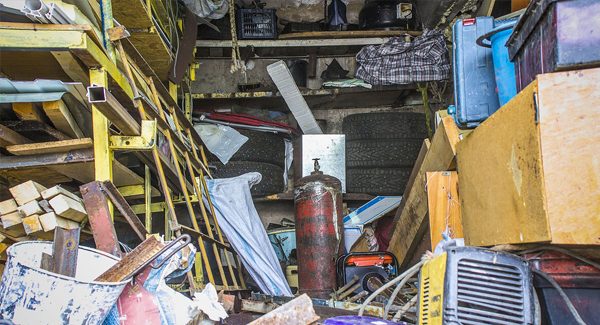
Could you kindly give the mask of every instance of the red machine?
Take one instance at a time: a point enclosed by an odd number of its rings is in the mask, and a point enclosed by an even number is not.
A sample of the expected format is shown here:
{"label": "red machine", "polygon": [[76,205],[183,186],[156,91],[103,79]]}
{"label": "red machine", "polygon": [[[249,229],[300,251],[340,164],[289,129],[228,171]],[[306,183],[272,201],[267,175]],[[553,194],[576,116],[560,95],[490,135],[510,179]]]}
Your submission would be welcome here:
{"label": "red machine", "polygon": [[[546,251],[541,254],[528,254],[524,256],[529,262],[530,266],[533,270],[539,270],[545,273],[555,280],[569,298],[582,319],[589,324],[595,324],[600,318],[600,275],[600,270],[586,263],[556,251]],[[535,274],[534,279],[534,286],[538,294],[542,311],[542,323],[552,325],[576,324],[575,319],[556,289],[551,286],[549,282]]]}
{"label": "red machine", "polygon": [[298,274],[299,292],[305,293],[314,298],[329,298],[329,294],[335,289],[336,279],[336,270],[335,261],[339,254],[344,252],[341,183],[337,178],[324,174],[319,171],[318,159],[315,159],[315,170],[310,175],[299,180],[296,185],[295,192],[296,226],[296,244],[298,267]]}

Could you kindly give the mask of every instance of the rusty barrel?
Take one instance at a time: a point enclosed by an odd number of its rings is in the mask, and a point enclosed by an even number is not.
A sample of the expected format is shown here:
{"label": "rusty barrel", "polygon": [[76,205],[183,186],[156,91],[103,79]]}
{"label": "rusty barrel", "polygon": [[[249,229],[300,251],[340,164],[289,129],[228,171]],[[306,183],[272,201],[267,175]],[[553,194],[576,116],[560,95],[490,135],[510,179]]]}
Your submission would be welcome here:
{"label": "rusty barrel", "polygon": [[341,183],[337,178],[315,171],[309,176],[304,177],[297,182],[294,193],[295,197],[296,241],[298,268],[298,281],[300,293],[305,293],[314,298],[329,298],[329,294],[336,288],[336,276],[335,259],[344,252]]}

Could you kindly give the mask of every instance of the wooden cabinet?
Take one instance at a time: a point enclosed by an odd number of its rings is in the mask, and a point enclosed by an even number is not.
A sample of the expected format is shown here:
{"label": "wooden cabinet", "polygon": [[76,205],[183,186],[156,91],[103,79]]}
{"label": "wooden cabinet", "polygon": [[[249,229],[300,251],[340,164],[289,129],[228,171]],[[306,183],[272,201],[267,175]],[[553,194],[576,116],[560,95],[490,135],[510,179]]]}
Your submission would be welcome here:
{"label": "wooden cabinet", "polygon": [[555,244],[600,245],[600,68],[539,75],[536,80],[460,142],[457,149],[457,158],[459,177],[459,189],[462,205],[464,231],[466,243],[470,245],[483,246],[540,242],[548,242]]}

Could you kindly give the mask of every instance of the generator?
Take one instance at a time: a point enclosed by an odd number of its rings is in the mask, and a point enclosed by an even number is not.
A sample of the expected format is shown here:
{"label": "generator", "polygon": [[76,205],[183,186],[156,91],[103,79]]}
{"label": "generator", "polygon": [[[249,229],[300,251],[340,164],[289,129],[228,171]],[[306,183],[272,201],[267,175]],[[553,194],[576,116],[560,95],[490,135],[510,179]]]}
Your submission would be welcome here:
{"label": "generator", "polygon": [[534,324],[534,303],[532,281],[532,275],[527,262],[514,255],[472,247],[452,247],[425,263],[421,269],[419,277],[418,320],[420,325],[449,324]]}
{"label": "generator", "polygon": [[358,293],[365,291],[371,293],[378,289],[381,284],[389,281],[397,275],[398,265],[396,257],[392,253],[386,252],[356,252],[346,254],[339,257],[336,263],[337,273],[337,281],[338,287],[342,287],[356,279],[356,283],[354,293]]}

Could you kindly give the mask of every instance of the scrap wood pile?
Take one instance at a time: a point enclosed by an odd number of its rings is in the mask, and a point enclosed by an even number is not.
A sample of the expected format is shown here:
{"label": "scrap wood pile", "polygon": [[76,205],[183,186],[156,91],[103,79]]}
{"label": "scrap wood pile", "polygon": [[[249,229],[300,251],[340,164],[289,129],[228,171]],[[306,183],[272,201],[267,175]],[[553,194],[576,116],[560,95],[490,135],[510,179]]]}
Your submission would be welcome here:
{"label": "scrap wood pile", "polygon": [[87,214],[81,198],[58,185],[50,188],[46,188],[35,181],[27,181],[9,189],[13,198],[0,202],[0,217],[2,225],[0,232],[11,240],[16,241],[33,238],[52,239],[54,229],[58,227],[69,229],[77,228],[86,219]]}

